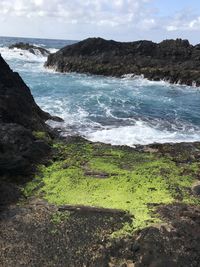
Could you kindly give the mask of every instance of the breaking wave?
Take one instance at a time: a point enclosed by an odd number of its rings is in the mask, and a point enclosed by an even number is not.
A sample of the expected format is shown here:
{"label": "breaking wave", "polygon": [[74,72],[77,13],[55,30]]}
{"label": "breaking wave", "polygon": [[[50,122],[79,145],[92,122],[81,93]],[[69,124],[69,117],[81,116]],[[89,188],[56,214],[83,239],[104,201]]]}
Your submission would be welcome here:
{"label": "breaking wave", "polygon": [[[51,126],[59,128],[63,136],[78,134],[92,141],[96,141],[118,145],[125,145],[132,146],[139,144],[186,142],[200,141],[200,91],[195,86],[193,87],[170,84],[164,81],[157,82],[148,80],[141,76],[126,75],[121,78],[107,77],[72,73],[64,74],[55,73],[44,68],[45,57],[40,54],[34,55],[27,51],[16,49],[11,50],[1,44],[0,52],[5,59],[14,70],[19,72],[22,77],[29,86],[38,104],[45,110],[64,119],[63,123],[48,122]],[[52,52],[56,52],[57,48],[43,46]]]}

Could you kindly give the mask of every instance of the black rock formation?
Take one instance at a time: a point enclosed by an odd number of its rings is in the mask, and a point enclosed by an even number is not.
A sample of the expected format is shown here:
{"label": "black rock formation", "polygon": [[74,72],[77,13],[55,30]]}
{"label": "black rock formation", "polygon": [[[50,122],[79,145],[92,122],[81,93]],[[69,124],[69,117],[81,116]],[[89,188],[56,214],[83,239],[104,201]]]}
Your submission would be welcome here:
{"label": "black rock formation", "polygon": [[23,173],[30,169],[33,163],[39,161],[49,150],[48,144],[41,140],[39,140],[34,136],[33,132],[44,132],[51,135],[51,130],[45,123],[46,120],[51,119],[51,116],[47,113],[43,111],[38,107],[33,98],[29,89],[18,74],[12,71],[0,55],[0,175],[12,173],[19,174]]}
{"label": "black rock formation", "polygon": [[35,55],[41,54],[43,56],[48,56],[50,53],[47,49],[40,47],[32,45],[28,43],[18,42],[20,43],[12,44],[13,45],[9,46],[9,49],[13,49],[16,48],[24,50],[28,50],[31,53]]}
{"label": "black rock formation", "polygon": [[179,39],[173,40],[165,40],[158,44],[150,41],[140,41],[123,43],[114,41],[112,40],[108,41],[101,38],[90,38],[80,42],[63,48],[57,52],[49,55],[46,63],[46,67],[55,69],[56,71],[63,72],[71,72],[88,73],[100,75],[114,76],[119,77],[127,74],[144,75],[145,78],[152,80],[167,80],[172,83],[179,83],[188,85],[192,85],[195,82],[198,87],[200,84],[200,45],[193,46],[186,40]]}

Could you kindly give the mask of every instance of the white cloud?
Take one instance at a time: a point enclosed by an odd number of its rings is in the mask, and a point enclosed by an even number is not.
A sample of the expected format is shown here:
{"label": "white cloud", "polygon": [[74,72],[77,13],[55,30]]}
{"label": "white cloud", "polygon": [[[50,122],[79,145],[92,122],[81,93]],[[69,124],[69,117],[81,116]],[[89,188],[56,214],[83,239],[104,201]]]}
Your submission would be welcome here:
{"label": "white cloud", "polygon": [[193,31],[200,30],[200,17],[199,15],[195,15],[192,10],[184,10],[174,15],[174,17],[170,18],[166,26],[166,30],[170,32],[175,31]]}
{"label": "white cloud", "polygon": [[147,15],[150,16],[150,13],[147,7],[145,5],[153,0],[117,0],[113,1],[103,0],[57,0],[29,0],[31,1],[23,0],[0,0],[0,14],[3,15],[15,16],[31,18],[34,17],[50,17],[61,19],[66,23],[72,23],[72,24],[76,21],[78,23],[85,23],[115,27],[120,25],[124,25],[129,26],[134,24],[136,28],[142,21],[142,26],[152,24],[153,18],[146,19]]}
{"label": "white cloud", "polygon": [[195,19],[189,22],[189,28],[194,29],[200,29],[200,16]]}
{"label": "white cloud", "polygon": [[[174,4],[174,12],[165,10],[165,5],[164,0],[159,10],[156,6],[156,0],[0,0],[0,17],[1,23],[0,35],[23,36],[39,36],[51,38],[64,38],[79,39],[91,36],[101,36],[105,38],[110,38],[120,40],[152,39],[156,41],[167,38],[189,38],[191,35],[193,39],[197,40],[198,36],[194,31],[200,31],[200,14],[196,14],[197,11],[189,9],[181,10],[184,6]],[[176,14],[175,9],[179,9]],[[189,5],[192,6],[192,1]]]}
{"label": "white cloud", "polygon": [[174,31],[178,30],[178,27],[174,25],[168,25],[170,26],[166,26],[167,31],[170,31],[168,32],[173,31]]}

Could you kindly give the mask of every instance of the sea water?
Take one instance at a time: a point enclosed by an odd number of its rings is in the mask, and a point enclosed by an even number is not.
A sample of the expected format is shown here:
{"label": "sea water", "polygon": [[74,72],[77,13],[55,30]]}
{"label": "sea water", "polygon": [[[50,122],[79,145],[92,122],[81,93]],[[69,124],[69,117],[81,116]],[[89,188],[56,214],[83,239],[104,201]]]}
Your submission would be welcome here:
{"label": "sea water", "polygon": [[56,40],[32,39],[0,37],[0,53],[14,71],[18,71],[30,89],[37,103],[41,108],[50,113],[62,117],[65,121],[62,123],[48,122],[51,126],[59,128],[62,135],[80,135],[92,141],[98,141],[108,143],[115,145],[124,145],[133,146],[137,144],[144,144],[173,142],[187,142],[200,141],[200,89],[197,87],[193,87],[178,85],[173,85],[163,81],[157,82],[149,81],[141,76],[133,77],[130,75],[126,75],[122,78],[118,78],[72,73],[63,74],[54,72],[45,68],[44,64],[47,58],[39,54],[35,55],[19,49],[10,50],[7,46],[19,41],[31,43],[49,49],[52,53],[64,46],[72,43],[75,41]]}

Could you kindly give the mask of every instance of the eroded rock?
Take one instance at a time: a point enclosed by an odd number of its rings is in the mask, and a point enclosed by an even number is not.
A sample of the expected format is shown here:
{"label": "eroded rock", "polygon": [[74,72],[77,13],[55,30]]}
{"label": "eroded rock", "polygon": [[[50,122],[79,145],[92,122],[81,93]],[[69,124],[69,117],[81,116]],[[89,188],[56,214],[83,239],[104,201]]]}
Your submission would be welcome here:
{"label": "eroded rock", "polygon": [[200,52],[199,45],[193,46],[186,40],[179,39],[173,40],[166,40],[158,44],[150,41],[139,41],[126,43],[118,42],[112,40],[108,41],[101,38],[89,38],[78,43],[64,47],[54,54],[49,55],[46,63],[46,67],[55,69],[56,71],[63,72],[71,72],[88,73],[102,75],[115,76],[119,77],[126,74],[145,75],[143,76],[151,80],[167,80],[172,83],[180,83],[188,85],[192,85],[194,83],[199,86],[200,84]]}

